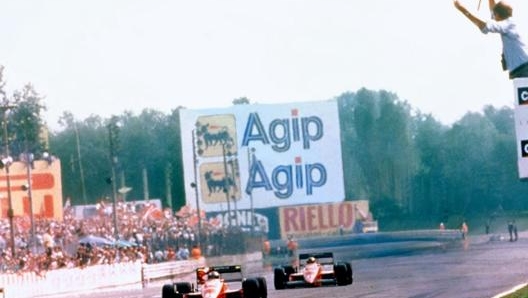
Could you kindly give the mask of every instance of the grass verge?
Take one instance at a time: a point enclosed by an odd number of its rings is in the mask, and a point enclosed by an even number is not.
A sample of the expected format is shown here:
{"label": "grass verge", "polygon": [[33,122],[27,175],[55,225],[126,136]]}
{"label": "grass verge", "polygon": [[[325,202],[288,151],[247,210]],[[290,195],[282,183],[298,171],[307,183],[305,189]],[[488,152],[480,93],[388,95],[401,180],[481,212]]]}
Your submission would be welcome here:
{"label": "grass verge", "polygon": [[511,293],[504,295],[492,297],[495,298],[528,298],[528,285],[525,285],[519,289],[514,289],[516,290]]}

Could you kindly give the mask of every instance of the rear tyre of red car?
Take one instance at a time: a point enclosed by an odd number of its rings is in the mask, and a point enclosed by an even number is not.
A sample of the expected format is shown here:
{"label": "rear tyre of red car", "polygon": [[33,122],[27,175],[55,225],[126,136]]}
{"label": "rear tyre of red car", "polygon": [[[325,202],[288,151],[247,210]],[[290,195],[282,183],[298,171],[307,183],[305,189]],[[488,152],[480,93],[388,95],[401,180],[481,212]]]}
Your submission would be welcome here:
{"label": "rear tyre of red car", "polygon": [[280,290],[285,289],[286,285],[286,277],[287,279],[286,273],[282,267],[279,267],[274,269],[274,286],[276,290]]}
{"label": "rear tyre of red car", "polygon": [[347,284],[352,284],[353,282],[353,274],[352,265],[350,263],[346,262],[344,264],[346,265],[347,271]]}
{"label": "rear tyre of red car", "polygon": [[174,289],[174,285],[170,284],[164,284],[162,288],[162,298],[175,298],[177,297]]}
{"label": "rear tyre of red car", "polygon": [[245,279],[242,283],[242,287],[243,293],[244,298],[260,298],[261,296],[259,292],[259,283],[257,279],[251,278],[247,278],[249,279]]}
{"label": "rear tyre of red car", "polygon": [[257,277],[256,279],[258,283],[259,291],[261,298],[267,298],[267,282],[265,278],[263,277]]}
{"label": "rear tyre of red car", "polygon": [[191,292],[192,291],[192,287],[191,283],[187,282],[178,282],[174,284],[174,288],[176,291],[174,298],[183,298],[185,294],[187,294]]}
{"label": "rear tyre of red car", "polygon": [[295,270],[294,266],[288,265],[286,266],[284,266],[284,270],[286,274],[287,277],[296,272],[296,268]]}
{"label": "rear tyre of red car", "polygon": [[338,263],[334,265],[334,275],[335,273],[336,282],[338,286],[348,285],[349,284],[348,279],[348,270],[347,266],[343,263]]}

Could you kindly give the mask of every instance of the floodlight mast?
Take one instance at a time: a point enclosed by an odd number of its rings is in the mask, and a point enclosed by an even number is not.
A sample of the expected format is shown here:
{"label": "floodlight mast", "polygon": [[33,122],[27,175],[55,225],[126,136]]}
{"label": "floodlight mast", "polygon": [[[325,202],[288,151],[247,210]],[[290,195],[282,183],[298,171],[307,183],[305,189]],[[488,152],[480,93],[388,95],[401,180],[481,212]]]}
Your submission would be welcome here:
{"label": "floodlight mast", "polygon": [[192,132],[192,136],[193,156],[193,160],[194,178],[194,182],[191,183],[191,187],[194,188],[195,194],[196,206],[198,221],[198,236],[197,238],[199,247],[201,248],[202,243],[201,238],[202,230],[201,219],[201,215],[200,202],[198,188],[198,181],[197,172],[198,160],[196,150],[197,150],[196,146],[196,142],[195,129],[193,129]]}

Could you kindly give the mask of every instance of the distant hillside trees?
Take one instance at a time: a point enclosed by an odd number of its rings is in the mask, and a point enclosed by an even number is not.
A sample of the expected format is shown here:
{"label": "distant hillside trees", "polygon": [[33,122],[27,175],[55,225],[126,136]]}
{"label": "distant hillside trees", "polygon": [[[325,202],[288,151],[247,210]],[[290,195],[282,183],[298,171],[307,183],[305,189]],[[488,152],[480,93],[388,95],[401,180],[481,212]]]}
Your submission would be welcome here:
{"label": "distant hillside trees", "polygon": [[[484,107],[483,113],[468,113],[453,125],[444,125],[429,115],[416,110],[392,92],[361,89],[356,92],[348,92],[337,97],[340,119],[345,188],[347,200],[368,199],[377,218],[407,216],[432,218],[439,221],[446,217],[455,215],[466,216],[473,213],[486,214],[504,210],[528,210],[528,201],[523,198],[528,188],[517,176],[516,147],[512,109],[506,107],[498,109],[490,106]],[[126,198],[143,199],[143,176],[147,174],[150,197],[158,198],[175,209],[184,204],[183,170],[181,157],[179,113],[181,106],[168,113],[146,109],[137,115],[127,112],[117,116],[119,124],[118,182],[133,188]],[[105,180],[110,174],[108,119],[92,116],[79,121],[66,111],[61,119],[63,129],[50,135],[50,149],[63,161],[63,191],[75,204],[95,202],[102,197],[109,196],[111,189]],[[234,100],[232,104],[251,104],[249,99],[243,97]],[[82,182],[80,173],[81,167],[85,174]]]}

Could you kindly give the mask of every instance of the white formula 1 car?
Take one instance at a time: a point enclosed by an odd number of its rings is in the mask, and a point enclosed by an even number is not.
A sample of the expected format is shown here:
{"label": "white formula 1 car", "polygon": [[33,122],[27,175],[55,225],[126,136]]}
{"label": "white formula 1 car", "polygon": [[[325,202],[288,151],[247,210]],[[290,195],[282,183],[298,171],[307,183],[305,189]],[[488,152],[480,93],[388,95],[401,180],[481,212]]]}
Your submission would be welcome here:
{"label": "white formula 1 car", "polygon": [[265,278],[261,277],[251,278],[243,278],[240,264],[228,266],[200,267],[196,271],[196,284],[192,284],[188,282],[178,282],[171,284],[165,284],[162,288],[162,298],[257,298],[267,298],[267,284]]}
{"label": "white formula 1 car", "polygon": [[279,266],[274,269],[274,283],[275,289],[279,290],[288,288],[303,287],[312,287],[332,285],[337,285],[342,286],[352,284],[353,280],[353,274],[351,264],[347,262],[334,262],[333,252],[325,252],[324,253],[308,254],[299,254],[299,260],[298,267],[290,266]]}

